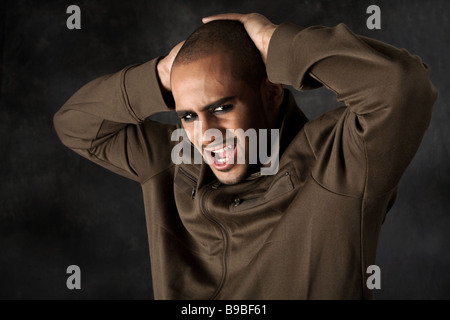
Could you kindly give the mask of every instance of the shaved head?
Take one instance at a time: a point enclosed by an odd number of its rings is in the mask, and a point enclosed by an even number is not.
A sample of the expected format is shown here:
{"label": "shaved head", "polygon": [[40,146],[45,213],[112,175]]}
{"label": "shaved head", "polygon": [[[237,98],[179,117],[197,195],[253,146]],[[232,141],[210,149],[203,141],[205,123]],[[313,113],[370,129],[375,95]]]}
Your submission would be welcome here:
{"label": "shaved head", "polygon": [[210,55],[221,53],[226,55],[230,60],[232,64],[232,75],[239,80],[242,80],[252,86],[254,85],[259,86],[261,82],[267,77],[265,66],[259,51],[256,47],[246,31],[242,23],[232,20],[216,20],[203,25],[193,32],[187,39],[183,45],[174,61],[174,66],[181,64],[188,64]]}
{"label": "shaved head", "polygon": [[[171,72],[171,88],[175,103],[175,110],[190,141],[203,156],[216,177],[224,184],[235,184],[242,180],[252,171],[258,169],[262,164],[250,162],[250,141],[244,133],[251,129],[258,133],[263,129],[276,128],[279,116],[279,108],[283,95],[283,85],[272,84],[267,78],[265,66],[260,53],[240,22],[229,20],[215,20],[200,27],[186,40],[175,58]],[[245,161],[238,162],[238,155],[244,155]],[[216,135],[207,134],[210,129],[215,129]]]}

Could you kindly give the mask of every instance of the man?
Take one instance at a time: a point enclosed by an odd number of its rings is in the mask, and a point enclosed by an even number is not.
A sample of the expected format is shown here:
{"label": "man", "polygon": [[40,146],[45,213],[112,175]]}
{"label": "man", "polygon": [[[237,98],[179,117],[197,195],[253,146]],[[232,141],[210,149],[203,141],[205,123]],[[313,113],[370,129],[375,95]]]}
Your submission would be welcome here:
{"label": "man", "polygon": [[[366,299],[372,296],[366,285],[368,266],[374,264],[379,230],[386,214],[393,205],[399,180],[416,152],[430,120],[431,112],[437,93],[430,82],[427,68],[418,57],[375,40],[354,35],[346,26],[303,28],[287,23],[276,26],[261,15],[224,14],[204,19],[205,24],[168,55],[93,81],[78,91],[55,116],[55,127],[63,143],[81,155],[117,173],[138,181],[143,188],[155,299]],[[282,84],[301,90],[326,86],[346,105],[309,122],[296,105],[292,95]],[[151,114],[168,109],[167,102],[172,96],[175,103],[175,110],[192,144],[205,158],[201,164],[190,161],[174,161],[180,142],[172,135],[178,127],[160,124],[147,119]],[[269,175],[261,172],[270,164],[260,160],[251,162],[253,138],[250,129],[256,130],[259,148],[271,153],[278,151],[279,163]],[[279,142],[261,143],[263,130],[279,130]],[[244,161],[239,161],[238,152],[244,153]]]}

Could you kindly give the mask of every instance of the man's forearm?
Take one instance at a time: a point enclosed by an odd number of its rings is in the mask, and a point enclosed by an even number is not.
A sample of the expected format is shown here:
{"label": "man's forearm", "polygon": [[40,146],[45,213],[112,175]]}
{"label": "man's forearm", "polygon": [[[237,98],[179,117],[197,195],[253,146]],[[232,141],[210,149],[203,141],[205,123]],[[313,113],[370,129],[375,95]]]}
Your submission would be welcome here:
{"label": "man's forearm", "polygon": [[127,124],[136,124],[154,113],[167,110],[156,74],[156,68],[157,58],[144,64],[126,68],[115,74],[102,77],[92,81],[75,93],[54,116],[54,122],[56,130],[63,143],[69,147],[75,149],[92,147],[96,139],[100,138],[99,133],[104,136],[119,130]]}

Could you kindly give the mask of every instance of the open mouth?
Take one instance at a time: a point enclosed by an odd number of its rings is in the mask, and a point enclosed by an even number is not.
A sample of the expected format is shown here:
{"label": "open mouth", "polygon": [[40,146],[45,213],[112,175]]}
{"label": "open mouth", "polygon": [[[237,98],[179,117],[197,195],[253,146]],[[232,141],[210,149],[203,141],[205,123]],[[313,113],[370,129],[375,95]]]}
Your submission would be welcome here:
{"label": "open mouth", "polygon": [[208,164],[212,166],[216,169],[220,171],[228,171],[232,168],[235,163],[235,156],[237,147],[237,143],[236,139],[232,139],[220,145],[216,145],[215,147],[209,147],[204,150],[204,155],[206,160]]}

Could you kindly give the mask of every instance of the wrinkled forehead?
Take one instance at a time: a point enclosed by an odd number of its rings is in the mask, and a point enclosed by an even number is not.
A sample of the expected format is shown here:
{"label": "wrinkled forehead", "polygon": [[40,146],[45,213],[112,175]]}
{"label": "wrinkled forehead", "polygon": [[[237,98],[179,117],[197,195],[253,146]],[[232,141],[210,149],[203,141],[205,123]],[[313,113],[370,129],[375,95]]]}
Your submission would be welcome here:
{"label": "wrinkled forehead", "polygon": [[216,50],[209,53],[200,55],[194,59],[184,60],[175,59],[174,63],[171,70],[171,80],[177,77],[181,70],[185,73],[194,73],[198,74],[203,73],[214,73],[227,75],[232,73],[234,68],[236,68],[238,64],[237,59],[230,54],[227,53],[220,50]]}
{"label": "wrinkled forehead", "polygon": [[234,75],[232,62],[227,56],[220,54],[208,56],[188,63],[178,63],[172,68],[171,77],[171,85],[172,91],[175,101],[177,107],[183,107],[187,104],[194,105],[201,103],[207,103],[207,100],[219,99],[226,96],[236,95],[242,85],[239,80],[238,81]]}

